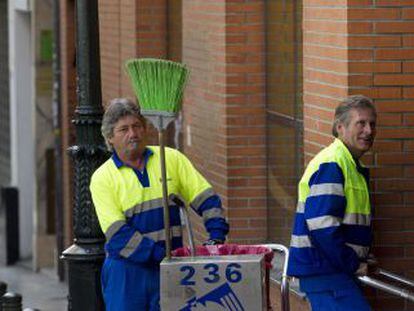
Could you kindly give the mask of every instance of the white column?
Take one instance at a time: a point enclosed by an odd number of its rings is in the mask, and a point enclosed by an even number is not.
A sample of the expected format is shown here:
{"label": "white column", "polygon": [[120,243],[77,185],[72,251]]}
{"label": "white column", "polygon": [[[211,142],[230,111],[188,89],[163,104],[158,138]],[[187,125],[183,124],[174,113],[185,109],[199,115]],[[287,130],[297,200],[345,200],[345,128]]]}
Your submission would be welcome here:
{"label": "white column", "polygon": [[19,215],[20,255],[22,259],[28,258],[32,256],[33,223],[33,214],[35,209],[36,197],[35,154],[35,127],[34,129],[35,111],[33,85],[33,71],[34,65],[32,47],[30,1],[18,0],[8,1],[9,19],[9,51],[10,73],[10,121],[11,143],[11,185],[17,187],[19,192]]}

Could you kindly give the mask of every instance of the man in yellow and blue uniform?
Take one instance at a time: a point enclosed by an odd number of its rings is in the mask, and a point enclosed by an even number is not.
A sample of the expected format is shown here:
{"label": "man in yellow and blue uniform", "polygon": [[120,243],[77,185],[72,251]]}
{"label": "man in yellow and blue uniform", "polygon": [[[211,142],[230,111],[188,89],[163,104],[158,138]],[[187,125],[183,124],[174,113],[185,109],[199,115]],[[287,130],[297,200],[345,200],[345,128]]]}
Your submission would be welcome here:
{"label": "man in yellow and blue uniform", "polygon": [[[105,250],[107,255],[102,269],[102,287],[106,310],[114,311],[159,310],[159,264],[165,255],[165,239],[162,202],[162,194],[159,147],[146,145],[146,133],[145,121],[139,113],[138,107],[132,102],[126,99],[116,99],[111,102],[104,115],[102,123],[102,133],[109,148],[113,153],[112,157],[96,170],[91,179],[90,189],[100,224],[106,238]],[[171,247],[175,249],[182,246],[182,231],[177,198],[189,204],[203,219],[205,227],[210,237],[209,244],[223,243],[228,232],[228,225],[223,216],[220,198],[216,195],[211,186],[192,165],[188,159],[177,150],[166,148],[167,181],[170,200]]]}
{"label": "man in yellow and blue uniform", "polygon": [[314,311],[327,310],[371,310],[356,281],[356,276],[366,274],[368,270],[368,255],[371,243],[371,209],[369,194],[369,176],[368,169],[362,166],[359,161],[360,157],[371,148],[376,134],[376,110],[370,98],[356,94],[347,98],[336,107],[333,133],[336,138],[333,143],[324,149],[311,160],[299,184],[299,196],[291,242],[288,274],[299,278],[301,290],[306,293]]}

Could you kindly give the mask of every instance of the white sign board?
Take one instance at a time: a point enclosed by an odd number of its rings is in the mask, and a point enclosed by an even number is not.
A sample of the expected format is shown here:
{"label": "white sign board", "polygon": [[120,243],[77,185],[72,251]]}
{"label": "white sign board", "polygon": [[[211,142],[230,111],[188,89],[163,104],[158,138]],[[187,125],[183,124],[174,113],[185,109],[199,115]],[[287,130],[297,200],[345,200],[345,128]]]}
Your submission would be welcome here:
{"label": "white sign board", "polygon": [[174,257],[169,260],[163,260],[161,264],[161,311],[193,311],[197,310],[220,311],[229,310],[234,311],[267,310],[267,304],[265,274],[266,274],[263,255],[239,255],[235,256],[187,257]]}

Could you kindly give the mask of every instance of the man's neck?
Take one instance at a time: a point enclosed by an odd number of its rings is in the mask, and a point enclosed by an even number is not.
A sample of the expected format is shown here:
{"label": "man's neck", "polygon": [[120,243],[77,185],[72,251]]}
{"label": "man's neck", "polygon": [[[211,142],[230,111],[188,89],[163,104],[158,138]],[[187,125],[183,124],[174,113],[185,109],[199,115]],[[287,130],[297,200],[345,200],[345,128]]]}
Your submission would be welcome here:
{"label": "man's neck", "polygon": [[342,140],[341,140],[342,142],[348,150],[353,158],[355,159],[353,160],[359,161],[359,160],[362,156],[364,153],[354,149],[347,145],[347,143]]}
{"label": "man's neck", "polygon": [[142,150],[137,152],[131,153],[126,153],[118,154],[119,157],[124,164],[130,167],[141,170],[144,168],[144,150]]}

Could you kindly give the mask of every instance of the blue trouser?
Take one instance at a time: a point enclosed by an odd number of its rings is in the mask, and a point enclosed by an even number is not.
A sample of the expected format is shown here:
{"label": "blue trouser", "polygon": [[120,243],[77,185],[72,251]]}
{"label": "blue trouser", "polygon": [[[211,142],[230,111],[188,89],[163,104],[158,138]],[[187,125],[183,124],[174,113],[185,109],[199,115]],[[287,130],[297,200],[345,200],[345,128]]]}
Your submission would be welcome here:
{"label": "blue trouser", "polygon": [[371,310],[369,305],[356,281],[355,277],[340,273],[332,274],[300,278],[300,287],[301,291],[305,292],[312,307],[312,311],[367,311]]}
{"label": "blue trouser", "polygon": [[151,265],[136,264],[120,259],[106,258],[103,265],[101,278],[102,284],[103,295],[107,311],[135,311],[139,310],[146,311],[160,311],[159,303],[160,295],[159,282],[160,284],[159,265],[155,264]]}
{"label": "blue trouser", "polygon": [[356,283],[355,286],[343,289],[339,289],[322,291],[318,291],[306,292],[308,298],[312,307],[312,311],[370,311],[371,309],[366,299],[363,295],[360,289]]}

